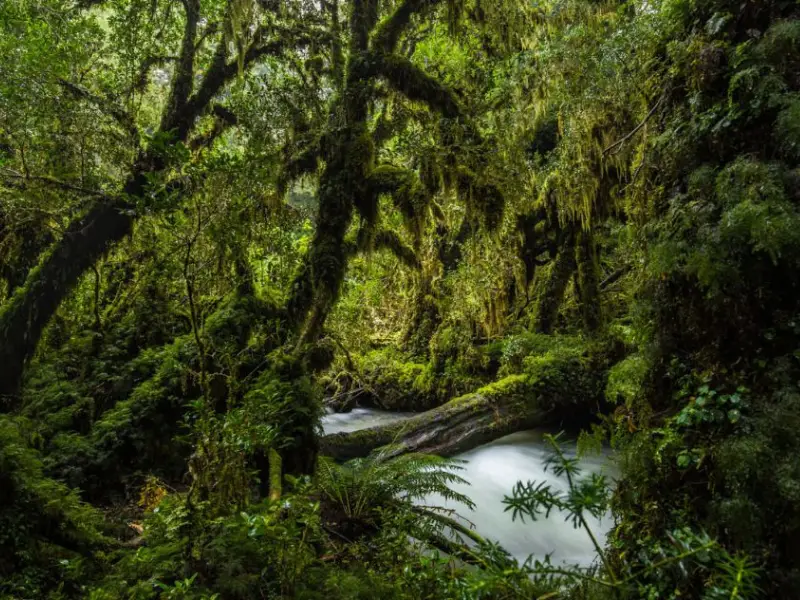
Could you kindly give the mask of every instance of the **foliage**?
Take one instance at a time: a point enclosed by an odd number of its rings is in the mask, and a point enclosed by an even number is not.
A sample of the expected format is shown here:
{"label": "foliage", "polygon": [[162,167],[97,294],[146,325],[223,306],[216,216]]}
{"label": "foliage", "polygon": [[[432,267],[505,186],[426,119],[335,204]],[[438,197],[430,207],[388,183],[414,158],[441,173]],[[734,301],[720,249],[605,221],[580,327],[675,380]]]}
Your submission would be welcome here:
{"label": "foliage", "polygon": [[340,466],[325,457],[321,458],[317,474],[317,479],[321,492],[345,514],[347,518],[368,521],[370,512],[390,504],[396,499],[406,502],[422,499],[431,494],[439,494],[442,498],[463,503],[470,508],[474,506],[467,496],[451,491],[449,484],[467,482],[456,473],[461,469],[459,461],[443,459],[433,455],[406,454],[390,460],[378,454],[365,459],[355,459]]}
{"label": "foliage", "polygon": [[[5,0],[0,7],[0,306],[0,593],[9,597],[178,598],[455,598],[604,597],[793,598],[800,587],[797,541],[800,530],[800,362],[800,269],[800,13],[793,2],[713,0],[594,1],[364,0]],[[615,525],[607,541],[593,539],[599,562],[588,570],[553,565],[540,556],[522,566],[446,512],[415,505],[430,492],[470,503],[448,486],[461,482],[457,462],[403,451],[431,448],[460,450],[542,422],[580,430],[581,450],[610,442],[619,462],[619,480],[581,479],[576,460],[555,441],[548,467],[567,480],[566,490],[520,482],[506,502],[514,518],[532,519],[557,512],[587,532],[587,516],[612,513]],[[345,410],[359,404],[393,410],[428,411],[405,424],[320,440],[323,406]],[[353,456],[387,444],[382,453],[340,465],[317,455],[332,439]]]}
{"label": "foliage", "polygon": [[29,447],[26,438],[28,431],[24,421],[3,417],[0,421],[0,507],[0,522],[2,526],[2,553],[0,557],[0,594],[4,597],[35,597],[49,593],[60,594],[75,594],[82,588],[87,568],[85,558],[93,551],[99,551],[111,545],[111,540],[105,537],[102,516],[97,510],[82,502],[74,490],[55,480],[45,476],[40,455]]}
{"label": "foliage", "polygon": [[577,459],[564,453],[558,436],[545,435],[552,450],[545,464],[558,476],[565,476],[568,486],[566,491],[555,490],[547,483],[520,482],[504,500],[514,519],[527,517],[535,521],[543,512],[546,519],[554,510],[565,514],[565,519],[587,532],[596,548],[601,566],[586,568],[552,566],[548,558],[544,562],[528,559],[533,577],[565,581],[579,590],[594,589],[603,597],[649,598],[689,596],[707,598],[756,598],[760,591],[758,586],[759,568],[748,557],[730,554],[715,541],[688,528],[667,533],[670,545],[651,539],[641,539],[636,560],[615,564],[603,549],[588,524],[586,515],[600,517],[607,511],[611,490],[604,475],[595,473],[583,479]]}

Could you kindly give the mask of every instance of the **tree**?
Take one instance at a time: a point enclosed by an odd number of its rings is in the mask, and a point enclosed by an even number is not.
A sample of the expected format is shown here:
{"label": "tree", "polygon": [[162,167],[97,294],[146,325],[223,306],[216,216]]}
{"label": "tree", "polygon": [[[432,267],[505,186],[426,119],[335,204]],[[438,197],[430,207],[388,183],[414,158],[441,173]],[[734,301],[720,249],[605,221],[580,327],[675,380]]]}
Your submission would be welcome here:
{"label": "tree", "polygon": [[[235,116],[217,101],[223,89],[245,69],[250,69],[266,56],[273,56],[312,44],[320,36],[312,18],[296,19],[298,8],[287,5],[288,20],[284,21],[266,13],[250,35],[250,23],[239,22],[240,16],[228,2],[221,12],[211,4],[205,9],[198,0],[187,0],[183,4],[182,34],[177,39],[177,56],[165,59],[174,64],[170,87],[158,124],[143,146],[139,145],[142,136],[134,115],[116,102],[115,97],[125,96],[125,89],[98,93],[61,76],[47,83],[94,106],[100,114],[113,120],[130,138],[134,148],[132,163],[114,167],[127,173],[117,192],[90,194],[97,198],[67,226],[61,238],[45,252],[39,263],[4,305],[0,314],[0,344],[3,366],[0,375],[0,394],[6,397],[6,408],[12,407],[26,361],[33,355],[43,331],[55,311],[83,273],[116,243],[130,233],[133,224],[139,216],[164,205],[170,206],[180,194],[180,183],[169,176],[185,149],[195,152],[209,146],[226,128],[236,124]],[[149,73],[162,59],[153,55],[146,55],[135,64],[134,88],[146,87]],[[207,115],[220,123],[207,135],[198,134],[199,120]],[[25,180],[40,178],[43,182],[68,189],[74,186],[69,182],[49,181],[48,176],[26,173],[18,178]],[[231,56],[229,45],[232,36],[239,46],[239,56]],[[216,27],[208,25],[209,19],[220,19]],[[206,19],[205,31],[200,28],[201,19]],[[169,13],[168,2],[164,7],[154,6]],[[40,77],[40,73],[30,73],[27,77]],[[198,81],[196,71],[203,73]]]}

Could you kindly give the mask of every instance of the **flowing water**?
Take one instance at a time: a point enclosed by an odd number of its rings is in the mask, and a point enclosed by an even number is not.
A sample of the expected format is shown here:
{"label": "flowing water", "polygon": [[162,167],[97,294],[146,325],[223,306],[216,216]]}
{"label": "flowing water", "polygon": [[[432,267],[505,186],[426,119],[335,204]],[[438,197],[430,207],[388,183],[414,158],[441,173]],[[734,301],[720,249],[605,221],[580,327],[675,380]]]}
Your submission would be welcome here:
{"label": "flowing water", "polygon": [[[511,512],[504,512],[503,498],[510,493],[517,481],[547,481],[554,489],[567,490],[567,485],[565,480],[544,469],[544,462],[548,450],[541,431],[527,431],[510,435],[462,454],[456,457],[468,461],[461,475],[471,484],[452,486],[458,491],[470,497],[476,506],[473,512],[466,507],[445,502],[440,498],[427,498],[423,504],[454,507],[461,516],[474,524],[476,531],[486,538],[498,542],[519,561],[523,562],[531,554],[540,559],[550,553],[553,562],[587,565],[595,561],[595,553],[588,535],[583,529],[574,529],[571,521],[565,521],[564,515],[554,512],[546,520],[543,516],[536,522],[512,521]],[[326,433],[352,431],[405,419],[408,415],[358,408],[349,413],[326,415],[323,419],[323,427]],[[605,454],[580,460],[584,475],[594,472],[603,472],[610,476],[614,474],[609,455]],[[610,516],[602,519],[588,518],[590,526],[601,545],[611,524]],[[564,448],[568,454],[574,455],[576,445],[567,443]]]}

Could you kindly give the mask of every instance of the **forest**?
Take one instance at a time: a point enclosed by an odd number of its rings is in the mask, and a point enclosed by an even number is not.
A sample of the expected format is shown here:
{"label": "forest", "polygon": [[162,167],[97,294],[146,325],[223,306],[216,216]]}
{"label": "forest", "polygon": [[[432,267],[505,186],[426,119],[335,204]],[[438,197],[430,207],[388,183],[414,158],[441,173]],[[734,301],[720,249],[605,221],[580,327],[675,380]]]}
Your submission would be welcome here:
{"label": "forest", "polygon": [[789,0],[0,0],[0,550],[0,600],[321,599],[795,600],[800,597],[800,3]]}

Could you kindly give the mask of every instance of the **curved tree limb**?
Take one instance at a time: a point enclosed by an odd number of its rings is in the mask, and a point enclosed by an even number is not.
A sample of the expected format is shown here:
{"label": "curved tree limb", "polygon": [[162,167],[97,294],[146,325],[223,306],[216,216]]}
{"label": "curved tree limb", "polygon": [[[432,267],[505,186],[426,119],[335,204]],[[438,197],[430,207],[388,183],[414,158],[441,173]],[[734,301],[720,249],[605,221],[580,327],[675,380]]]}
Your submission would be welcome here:
{"label": "curved tree limb", "polygon": [[385,52],[393,52],[396,48],[399,38],[407,27],[413,15],[420,13],[441,3],[441,0],[404,0],[393,13],[379,23],[373,35],[373,47]]}
{"label": "curved tree limb", "polygon": [[664,92],[645,117],[634,129],[620,139],[604,149],[602,154],[605,155],[616,151],[624,144],[643,128],[656,112],[666,97],[666,93]]}
{"label": "curved tree limb", "polygon": [[164,132],[172,130],[179,117],[180,113],[184,111],[189,97],[192,92],[194,79],[195,45],[200,7],[199,0],[182,0],[185,12],[184,31],[179,55],[167,104],[162,116],[160,130]]}
{"label": "curved tree limb", "polygon": [[[137,217],[136,200],[144,197],[149,188],[149,176],[162,170],[165,164],[162,154],[155,150],[141,150],[119,197],[103,198],[83,215],[70,224],[64,236],[43,257],[39,265],[29,273],[25,282],[0,310],[0,410],[13,409],[18,401],[17,393],[25,364],[35,351],[44,328],[66,295],[86,271],[117,242],[129,234]],[[221,90],[238,72],[237,61],[228,62],[226,40],[221,40],[199,89],[192,94],[192,78],[182,72],[175,75],[168,105],[162,118],[163,134],[171,133],[172,143],[185,143],[196,124],[197,118],[208,111],[211,103]],[[282,52],[291,47],[309,44],[314,39],[312,30],[301,23],[288,37],[285,30],[276,30],[276,39],[264,42],[265,32],[261,29],[245,54],[245,65],[250,66],[261,57]],[[181,60],[183,68],[193,64],[196,24],[185,26]],[[128,118],[127,113],[120,113],[104,100],[81,87],[62,82],[72,92],[90,101],[111,107],[111,115],[125,123]],[[187,15],[195,14],[198,0],[186,0]]]}
{"label": "curved tree limb", "polygon": [[410,100],[421,102],[448,118],[456,118],[462,113],[455,94],[450,89],[415,65],[408,58],[399,55],[372,51],[359,67],[365,77],[378,77],[383,79],[394,89]]}

